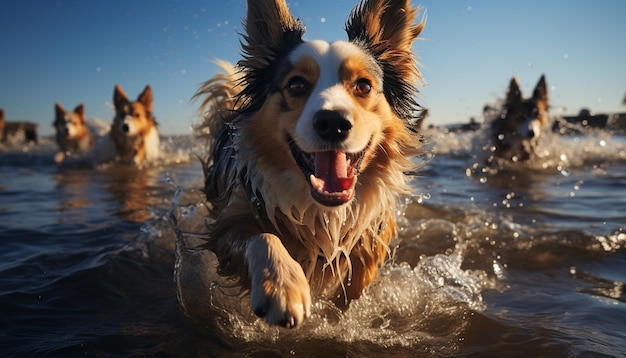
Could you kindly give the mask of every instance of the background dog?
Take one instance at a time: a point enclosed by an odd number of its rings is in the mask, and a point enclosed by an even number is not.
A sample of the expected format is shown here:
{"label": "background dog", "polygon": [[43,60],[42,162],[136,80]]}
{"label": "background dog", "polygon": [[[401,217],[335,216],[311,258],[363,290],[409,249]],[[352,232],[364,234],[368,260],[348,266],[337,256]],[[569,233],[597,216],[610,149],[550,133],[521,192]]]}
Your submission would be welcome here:
{"label": "background dog", "polygon": [[67,111],[59,103],[55,103],[55,120],[53,124],[56,131],[55,137],[59,150],[55,157],[55,162],[59,163],[63,161],[67,155],[74,153],[86,154],[94,147],[95,143],[94,137],[87,125],[84,106],[83,104],[76,106],[73,112]]}
{"label": "background dog", "polygon": [[[407,174],[417,167],[410,159],[419,154],[420,138],[413,126],[419,118],[419,107],[415,99],[421,78],[411,46],[423,29],[424,22],[416,22],[418,9],[410,7],[410,0],[369,0],[361,2],[351,13],[345,27],[349,41],[303,41],[304,25],[292,16],[284,0],[250,0],[248,6],[243,47],[244,56],[235,70],[221,62],[227,73],[218,75],[204,84],[196,96],[205,96],[201,112],[207,114],[203,125],[212,144],[206,170],[206,193],[216,216],[205,245],[218,256],[220,274],[239,278],[243,287],[249,289],[252,309],[269,323],[290,327],[300,324],[310,313],[312,295],[330,298],[343,308],[374,280],[389,251],[388,243],[396,233],[395,213],[398,198],[411,193]],[[183,292],[182,301],[192,302]]]}
{"label": "background dog", "polygon": [[534,142],[549,121],[548,113],[549,103],[548,92],[545,77],[542,75],[534,90],[531,98],[524,99],[518,82],[515,76],[511,79],[505,102],[499,115],[493,120],[491,128],[492,139],[495,144],[495,156],[501,158],[513,161],[521,161],[528,160],[532,155]]}
{"label": "background dog", "polygon": [[32,142],[36,144],[38,143],[38,135],[37,133],[38,125],[34,123],[26,121],[10,122],[5,121],[4,110],[0,108],[0,141],[5,142],[9,142],[13,144],[27,143]]}
{"label": "background dog", "polygon": [[159,134],[157,128],[157,123],[153,115],[153,97],[151,88],[148,84],[144,90],[134,102],[129,101],[127,95],[118,83],[114,90],[113,100],[116,113],[111,127],[110,136],[115,148],[117,159],[123,162],[130,162],[138,164],[144,161],[153,161],[159,158],[160,151],[159,147],[160,143]]}

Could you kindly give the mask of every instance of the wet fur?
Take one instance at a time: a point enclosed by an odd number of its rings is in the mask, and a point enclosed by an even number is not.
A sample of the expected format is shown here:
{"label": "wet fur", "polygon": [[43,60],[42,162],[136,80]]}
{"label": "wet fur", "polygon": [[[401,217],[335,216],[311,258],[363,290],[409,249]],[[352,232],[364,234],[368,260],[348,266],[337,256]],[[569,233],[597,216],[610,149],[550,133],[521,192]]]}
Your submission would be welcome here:
{"label": "wet fur", "polygon": [[[205,83],[195,96],[204,98],[201,111],[206,118],[198,130],[206,135],[212,145],[205,169],[207,199],[212,204],[214,217],[206,247],[217,254],[220,274],[239,278],[242,287],[249,289],[253,311],[271,324],[293,327],[301,323],[310,313],[312,295],[332,298],[341,308],[361,295],[362,290],[374,280],[389,251],[388,245],[397,232],[395,214],[397,201],[402,195],[411,195],[407,173],[417,169],[411,158],[420,153],[419,136],[413,127],[420,114],[415,98],[421,78],[411,46],[423,29],[423,22],[416,23],[418,9],[412,8],[409,1],[374,0],[364,1],[353,10],[346,25],[349,41],[334,46],[351,53],[329,72],[339,71],[343,77],[328,90],[345,98],[344,102],[326,98],[317,87],[323,87],[320,73],[328,70],[323,63],[328,57],[317,58],[316,52],[326,48],[323,42],[303,42],[304,26],[292,16],[283,0],[249,1],[243,46],[244,57],[235,68],[224,62],[218,63],[225,71]],[[323,150],[327,147],[356,148],[366,143],[353,198],[349,202],[335,206],[322,205],[311,196],[313,191],[291,153],[288,137],[311,150]],[[353,121],[349,136],[340,144],[315,140],[307,121],[312,113],[332,105],[345,110]],[[292,78],[303,78],[310,86],[304,94],[292,95],[290,86]],[[371,81],[373,91],[364,95],[355,92],[354,81],[361,77]]]}
{"label": "wet fur", "polygon": [[522,161],[530,159],[533,152],[533,146],[542,129],[546,127],[549,121],[548,113],[549,101],[547,86],[545,76],[542,76],[535,87],[531,98],[524,99],[518,82],[515,76],[511,79],[506,99],[501,112],[491,124],[492,139],[495,144],[495,156],[501,158],[513,161]]}
{"label": "wet fur", "polygon": [[145,161],[152,161],[158,159],[159,155],[159,136],[157,128],[157,123],[153,115],[153,97],[151,88],[148,84],[144,90],[138,97],[136,101],[129,101],[128,97],[120,85],[116,85],[114,91],[113,99],[116,113],[111,127],[110,136],[115,148],[117,160],[130,163],[139,164]]}
{"label": "wet fur", "polygon": [[55,103],[55,120],[53,124],[55,128],[55,137],[59,150],[55,158],[55,162],[62,162],[65,158],[67,154],[76,153],[86,154],[94,147],[95,141],[94,137],[86,123],[85,109],[83,104],[77,105],[72,112],[65,110],[59,103]]}

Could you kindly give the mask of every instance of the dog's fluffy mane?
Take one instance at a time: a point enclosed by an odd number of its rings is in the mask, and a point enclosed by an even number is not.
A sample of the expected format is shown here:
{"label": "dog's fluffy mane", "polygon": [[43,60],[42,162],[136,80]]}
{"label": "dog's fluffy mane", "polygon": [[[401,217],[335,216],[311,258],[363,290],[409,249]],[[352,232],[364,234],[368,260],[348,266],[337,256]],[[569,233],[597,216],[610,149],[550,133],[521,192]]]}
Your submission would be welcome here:
{"label": "dog's fluffy mane", "polygon": [[[210,153],[204,164],[205,176],[205,194],[212,205],[214,222],[209,225],[208,241],[205,247],[217,253],[220,274],[239,277],[243,283],[249,278],[243,262],[237,260],[245,248],[233,244],[245,242],[244,234],[232,230],[233,226],[250,226],[282,237],[289,235],[299,241],[308,257],[294,256],[301,265],[314,291],[337,295],[338,284],[346,297],[344,282],[350,282],[353,268],[351,257],[363,261],[361,267],[376,269],[366,274],[370,283],[377,271],[377,262],[389,252],[388,243],[397,232],[394,218],[396,205],[400,197],[412,193],[407,181],[417,165],[410,159],[420,154],[420,137],[413,125],[420,109],[415,97],[421,78],[411,44],[423,29],[424,21],[414,24],[418,10],[401,11],[391,9],[409,7],[401,1],[378,1],[364,1],[353,10],[346,24],[348,38],[373,56],[383,71],[385,97],[395,115],[404,122],[391,141],[379,143],[373,163],[375,174],[362,173],[357,184],[357,195],[349,204],[334,208],[321,207],[313,198],[285,182],[286,178],[272,177],[270,182],[256,169],[261,156],[240,140],[241,129],[255,124],[250,117],[262,108],[268,96],[279,90],[272,85],[288,70],[287,54],[303,42],[305,26],[286,11],[260,11],[275,17],[244,24],[246,32],[242,45],[244,56],[235,67],[225,62],[216,62],[224,71],[203,84],[195,96],[204,98],[199,111],[204,120],[195,130],[209,141]],[[280,23],[283,30],[276,34],[276,29],[266,24]],[[329,286],[327,281],[335,274],[334,285]],[[396,31],[390,31],[390,23],[398,24]],[[248,20],[256,8],[249,8]],[[364,288],[358,282],[354,290]],[[328,266],[332,273],[322,273]],[[279,7],[287,5],[277,1]],[[405,18],[396,16],[399,11]]]}

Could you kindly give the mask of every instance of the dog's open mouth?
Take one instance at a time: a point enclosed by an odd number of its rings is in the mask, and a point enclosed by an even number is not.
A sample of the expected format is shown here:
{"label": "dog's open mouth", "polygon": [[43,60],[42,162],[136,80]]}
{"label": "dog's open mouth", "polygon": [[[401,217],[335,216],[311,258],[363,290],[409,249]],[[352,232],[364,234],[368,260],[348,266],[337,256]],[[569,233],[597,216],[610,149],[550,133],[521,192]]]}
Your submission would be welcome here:
{"label": "dog's open mouth", "polygon": [[343,151],[325,151],[309,153],[302,151],[291,138],[287,138],[293,156],[297,164],[304,174],[311,187],[311,194],[314,199],[320,203],[327,206],[338,206],[347,203],[354,197],[356,184],[360,166],[362,162],[364,152],[354,153],[347,153]]}

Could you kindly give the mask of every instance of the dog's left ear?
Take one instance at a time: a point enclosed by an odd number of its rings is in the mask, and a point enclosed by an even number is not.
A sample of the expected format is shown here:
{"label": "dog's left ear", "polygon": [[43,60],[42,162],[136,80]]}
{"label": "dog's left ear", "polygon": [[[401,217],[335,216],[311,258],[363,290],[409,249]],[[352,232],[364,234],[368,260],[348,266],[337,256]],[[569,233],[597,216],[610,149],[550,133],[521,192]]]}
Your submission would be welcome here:
{"label": "dog's left ear", "polygon": [[412,48],[413,43],[418,37],[424,28],[425,20],[416,23],[419,8],[411,7],[410,0],[364,0],[352,11],[346,24],[346,30],[349,40],[366,48],[377,60],[383,69],[384,77],[384,94],[400,118],[410,119],[418,106],[413,97],[418,92],[416,87],[422,80]]}
{"label": "dog's left ear", "polygon": [[79,105],[75,107],[74,112],[76,114],[79,116],[81,122],[84,123],[85,123],[85,117],[84,104],[79,104]]}
{"label": "dog's left ear", "polygon": [[549,98],[548,96],[547,83],[546,85],[545,75],[542,75],[539,81],[534,90],[533,95],[533,99],[538,100],[544,101],[547,103]]}
{"label": "dog's left ear", "polygon": [[147,110],[150,114],[153,112],[153,97],[151,87],[147,85],[144,90],[139,96],[137,100],[138,102],[142,103]]}

